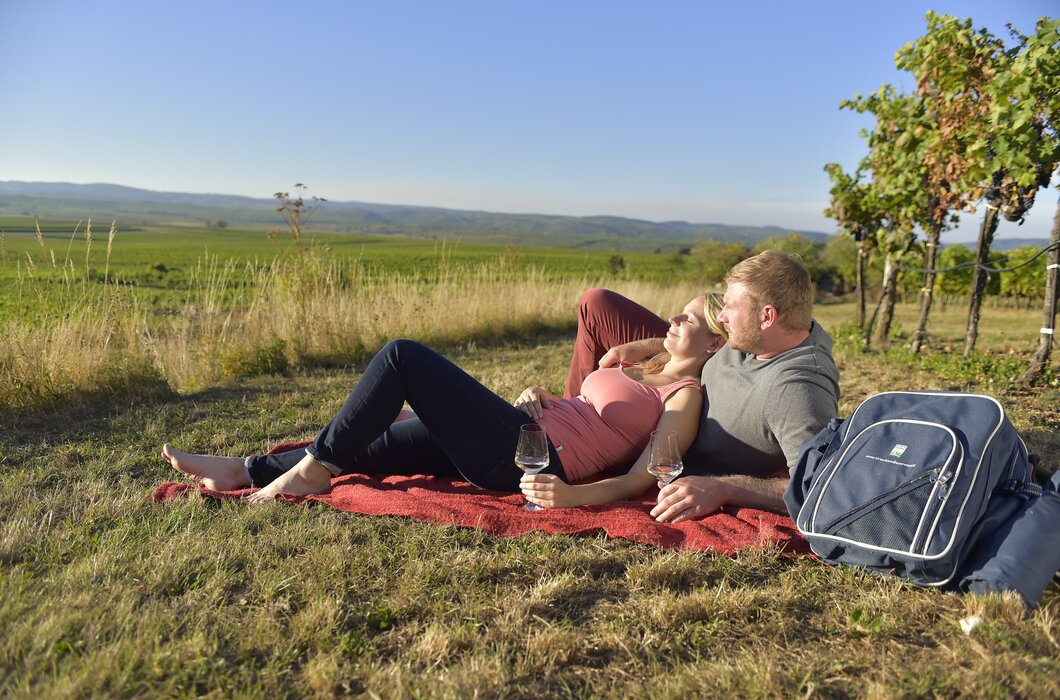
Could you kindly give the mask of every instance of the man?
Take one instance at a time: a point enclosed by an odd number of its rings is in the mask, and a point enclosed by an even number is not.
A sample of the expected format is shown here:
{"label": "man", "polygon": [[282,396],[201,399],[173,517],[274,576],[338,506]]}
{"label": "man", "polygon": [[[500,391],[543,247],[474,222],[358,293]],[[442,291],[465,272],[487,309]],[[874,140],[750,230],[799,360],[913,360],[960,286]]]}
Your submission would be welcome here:
{"label": "man", "polygon": [[[838,412],[838,372],[831,355],[832,339],[812,318],[814,290],[807,270],[793,257],[777,251],[766,251],[734,266],[726,276],[725,306],[718,319],[729,332],[728,344],[707,363],[702,373],[705,400],[697,438],[685,457],[686,475],[661,489],[652,515],[661,522],[676,522],[710,514],[728,503],[784,512],[783,494],[787,481],[767,478],[795,463],[801,443],[821,429]],[[607,290],[588,290],[581,303],[578,336],[564,396],[577,395],[582,381],[593,368],[638,361],[661,351],[667,323],[633,302]]]}

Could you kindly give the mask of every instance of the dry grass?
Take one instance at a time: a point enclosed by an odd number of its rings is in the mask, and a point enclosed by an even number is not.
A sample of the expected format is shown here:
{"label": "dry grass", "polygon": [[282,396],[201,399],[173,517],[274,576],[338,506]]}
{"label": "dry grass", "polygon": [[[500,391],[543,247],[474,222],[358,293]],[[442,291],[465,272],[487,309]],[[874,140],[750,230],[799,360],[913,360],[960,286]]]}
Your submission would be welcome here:
{"label": "dry grass", "polygon": [[[270,361],[270,353],[280,353],[279,364],[292,367],[341,366],[370,354],[394,337],[410,337],[440,345],[523,337],[546,328],[570,329],[582,290],[599,283],[585,279],[552,279],[539,270],[516,270],[504,257],[469,268],[448,266],[443,258],[430,275],[373,274],[360,267],[309,257],[297,264],[274,262],[267,265],[245,267],[237,275],[233,265],[205,265],[196,277],[185,309],[158,332],[158,360],[178,390],[212,383],[225,374],[257,374],[260,363]],[[695,293],[691,286],[673,288],[634,282],[622,286],[657,309],[677,308]],[[230,300],[218,291],[230,288],[232,279],[239,278],[242,292]]]}
{"label": "dry grass", "polygon": [[[443,346],[529,336],[545,329],[572,329],[581,291],[600,282],[584,278],[553,279],[540,270],[516,268],[506,256],[471,266],[450,264],[443,252],[427,274],[392,274],[314,254],[295,261],[279,260],[240,264],[211,257],[201,259],[191,271],[185,299],[176,309],[155,310],[146,299],[117,284],[106,284],[111,238],[103,275],[77,270],[68,256],[63,263],[41,238],[41,255],[19,262],[16,286],[20,312],[0,326],[0,410],[20,410],[51,406],[79,397],[118,394],[131,387],[161,393],[199,389],[226,378],[258,375],[311,367],[341,367],[368,356],[393,337],[412,337]],[[616,286],[661,313],[669,313],[700,291],[694,287],[627,282]]]}
{"label": "dry grass", "polygon": [[[38,254],[17,259],[13,287],[5,292],[14,297],[20,313],[0,325],[0,411],[52,406],[71,397],[96,397],[100,395],[157,393],[166,389],[163,375],[147,353],[143,331],[149,311],[146,305],[117,292],[107,282],[115,229],[112,225],[107,236],[105,265],[99,285],[89,265],[93,236],[90,221],[83,230],[85,261],[82,270],[67,251],[48,247],[38,227],[37,234]],[[71,241],[81,233],[80,224],[71,237]]]}

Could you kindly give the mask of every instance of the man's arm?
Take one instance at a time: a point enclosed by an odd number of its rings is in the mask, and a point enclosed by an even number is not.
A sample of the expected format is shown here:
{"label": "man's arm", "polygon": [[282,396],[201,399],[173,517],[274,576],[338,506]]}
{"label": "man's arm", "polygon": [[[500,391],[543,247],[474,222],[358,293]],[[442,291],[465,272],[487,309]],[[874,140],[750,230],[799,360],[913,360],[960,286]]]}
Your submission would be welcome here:
{"label": "man's arm", "polygon": [[679,479],[660,490],[656,505],[650,513],[659,522],[678,522],[711,514],[727,504],[744,506],[784,513],[787,509],[782,498],[788,482],[783,479],[762,479],[740,475],[720,476],[690,476]]}
{"label": "man's arm", "polygon": [[828,380],[815,378],[815,381],[801,380],[789,380],[778,385],[774,393],[774,408],[767,413],[770,429],[782,448],[789,471],[793,468],[798,459],[801,445],[820,431],[830,420],[838,415],[838,398]]}

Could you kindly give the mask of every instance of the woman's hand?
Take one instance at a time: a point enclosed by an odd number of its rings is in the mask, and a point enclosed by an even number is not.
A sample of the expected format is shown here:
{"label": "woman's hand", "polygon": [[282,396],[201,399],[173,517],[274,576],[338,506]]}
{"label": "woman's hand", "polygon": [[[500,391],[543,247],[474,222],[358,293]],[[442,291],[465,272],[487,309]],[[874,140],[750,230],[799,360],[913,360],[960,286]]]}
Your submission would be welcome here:
{"label": "woman's hand", "polygon": [[513,404],[518,409],[534,419],[540,418],[545,410],[551,408],[551,403],[552,395],[540,387],[533,386],[525,389],[516,400]]}
{"label": "woman's hand", "polygon": [[554,508],[573,507],[583,505],[576,497],[575,489],[556,475],[548,474],[525,474],[521,477],[520,484],[523,494],[529,502],[547,508]]}

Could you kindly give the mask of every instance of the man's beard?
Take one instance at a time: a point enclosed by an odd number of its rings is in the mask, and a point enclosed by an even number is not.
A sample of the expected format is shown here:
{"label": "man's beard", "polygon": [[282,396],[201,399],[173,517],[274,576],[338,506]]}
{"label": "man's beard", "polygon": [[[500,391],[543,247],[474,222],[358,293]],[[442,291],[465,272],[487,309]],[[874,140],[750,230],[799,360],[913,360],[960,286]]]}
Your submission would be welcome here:
{"label": "man's beard", "polygon": [[756,324],[757,314],[753,314],[748,318],[747,323],[740,329],[729,327],[728,345],[732,348],[739,351],[747,353],[755,353],[761,345],[762,337],[762,331]]}

